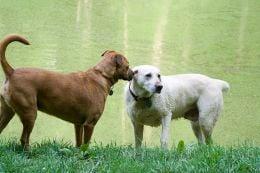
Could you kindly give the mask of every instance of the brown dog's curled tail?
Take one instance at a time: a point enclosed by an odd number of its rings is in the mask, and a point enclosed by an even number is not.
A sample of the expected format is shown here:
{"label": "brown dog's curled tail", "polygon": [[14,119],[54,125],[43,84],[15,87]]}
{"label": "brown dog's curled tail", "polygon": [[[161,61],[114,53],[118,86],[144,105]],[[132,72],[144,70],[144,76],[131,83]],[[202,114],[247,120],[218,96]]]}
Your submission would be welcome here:
{"label": "brown dog's curled tail", "polygon": [[14,41],[18,41],[26,45],[29,45],[30,44],[26,39],[21,36],[16,34],[11,34],[13,35],[9,35],[4,38],[0,43],[0,59],[2,67],[6,77],[7,77],[7,78],[11,76],[14,70],[8,63],[6,60],[5,53],[7,47],[9,43],[13,42]]}

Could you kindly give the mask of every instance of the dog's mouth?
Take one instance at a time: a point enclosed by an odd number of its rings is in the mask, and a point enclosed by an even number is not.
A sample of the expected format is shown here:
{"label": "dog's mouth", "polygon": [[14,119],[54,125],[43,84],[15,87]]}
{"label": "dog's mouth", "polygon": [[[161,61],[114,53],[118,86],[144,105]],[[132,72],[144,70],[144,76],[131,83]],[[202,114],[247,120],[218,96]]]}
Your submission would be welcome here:
{"label": "dog's mouth", "polygon": [[160,94],[162,92],[160,91],[155,91],[155,93]]}
{"label": "dog's mouth", "polygon": [[155,93],[156,93],[160,94],[163,87],[162,85],[157,85],[155,88]]}
{"label": "dog's mouth", "polygon": [[131,81],[134,75],[134,74],[132,70],[128,70],[128,71],[126,76],[128,77],[124,77],[123,80]]}
{"label": "dog's mouth", "polygon": [[122,77],[123,80],[127,81],[131,81],[132,79],[133,78],[128,76],[126,77]]}
{"label": "dog's mouth", "polygon": [[122,74],[124,75],[119,76],[119,80],[120,79],[127,81],[131,81],[133,77],[134,76],[128,73],[126,74]]}

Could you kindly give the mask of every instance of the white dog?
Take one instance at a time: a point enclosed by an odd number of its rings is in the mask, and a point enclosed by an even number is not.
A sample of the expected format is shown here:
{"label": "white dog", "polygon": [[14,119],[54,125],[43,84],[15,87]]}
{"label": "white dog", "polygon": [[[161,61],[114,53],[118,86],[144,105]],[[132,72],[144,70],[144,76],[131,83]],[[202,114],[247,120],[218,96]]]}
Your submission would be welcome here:
{"label": "white dog", "polygon": [[171,76],[160,76],[160,70],[154,66],[146,65],[143,65],[133,68],[134,76],[132,80],[127,85],[125,89],[125,93],[127,112],[133,124],[135,136],[135,143],[136,147],[141,147],[143,136],[143,129],[144,125],[153,126],[158,126],[162,123],[161,141],[161,145],[163,148],[167,148],[169,135],[170,125],[171,120],[182,117],[190,120],[194,133],[197,138],[199,143],[205,143],[209,144],[212,142],[211,137],[212,131],[223,106],[223,100],[222,91],[228,91],[229,85],[227,82],[198,74],[183,74]]}

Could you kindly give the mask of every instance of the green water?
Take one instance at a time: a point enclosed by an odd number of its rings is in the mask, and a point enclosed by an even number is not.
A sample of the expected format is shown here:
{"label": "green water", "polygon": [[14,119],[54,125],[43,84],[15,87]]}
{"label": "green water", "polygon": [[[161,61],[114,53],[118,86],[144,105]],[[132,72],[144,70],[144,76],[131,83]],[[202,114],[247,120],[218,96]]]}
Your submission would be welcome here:
{"label": "green water", "polygon": [[[7,60],[15,67],[37,67],[62,72],[82,71],[96,64],[100,59],[101,53],[108,49],[113,49],[121,52],[127,56],[132,66],[143,64],[152,64],[160,67],[163,75],[182,73],[201,73],[228,81],[231,86],[230,92],[225,95],[225,108],[213,132],[213,138],[217,144],[228,145],[247,140],[260,145],[260,22],[260,0],[221,0],[217,1],[211,0],[202,0],[198,2],[190,0],[146,0],[142,1],[130,0],[47,0],[0,0],[0,38],[10,33],[18,33],[24,36],[32,43],[29,47],[16,43],[9,45],[7,52]],[[125,83],[121,81],[114,87],[114,95],[108,98],[105,110],[95,129],[92,141],[101,142],[105,144],[112,141],[121,144],[133,144],[133,130],[129,119],[126,114],[123,101],[123,87]],[[45,114],[39,112],[36,123],[31,136],[31,143],[45,139],[62,139],[74,142],[74,130],[73,125]],[[171,145],[182,139],[187,143],[196,141],[188,121],[184,120],[174,120],[171,125]],[[17,117],[15,117],[1,135],[0,139],[20,138],[22,126]],[[156,128],[145,128],[145,143],[154,146],[159,145],[160,127]],[[0,80],[3,81],[3,73],[1,72]]]}

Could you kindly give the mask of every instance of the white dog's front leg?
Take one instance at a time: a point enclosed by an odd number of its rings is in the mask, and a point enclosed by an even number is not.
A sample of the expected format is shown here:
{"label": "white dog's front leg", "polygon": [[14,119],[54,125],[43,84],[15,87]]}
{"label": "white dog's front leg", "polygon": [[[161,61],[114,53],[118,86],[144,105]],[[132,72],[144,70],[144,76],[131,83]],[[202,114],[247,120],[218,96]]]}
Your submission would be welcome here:
{"label": "white dog's front leg", "polygon": [[169,148],[168,147],[168,143],[169,137],[170,126],[172,114],[168,114],[170,115],[164,116],[162,118],[162,125],[161,140],[161,147],[165,149]]}
{"label": "white dog's front leg", "polygon": [[135,147],[137,148],[141,147],[143,138],[143,133],[144,125],[142,124],[136,123],[138,122],[133,122],[134,129],[135,139]]}

